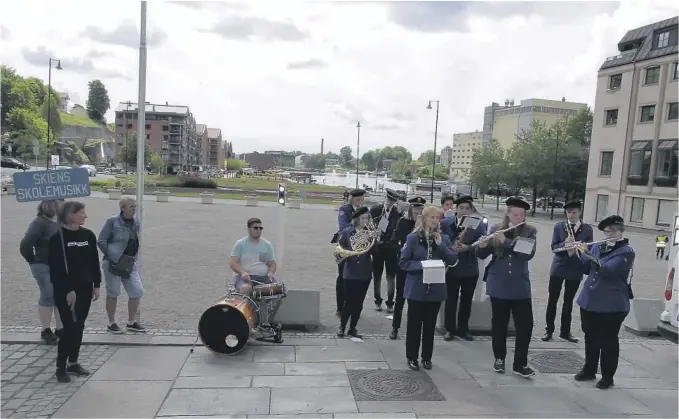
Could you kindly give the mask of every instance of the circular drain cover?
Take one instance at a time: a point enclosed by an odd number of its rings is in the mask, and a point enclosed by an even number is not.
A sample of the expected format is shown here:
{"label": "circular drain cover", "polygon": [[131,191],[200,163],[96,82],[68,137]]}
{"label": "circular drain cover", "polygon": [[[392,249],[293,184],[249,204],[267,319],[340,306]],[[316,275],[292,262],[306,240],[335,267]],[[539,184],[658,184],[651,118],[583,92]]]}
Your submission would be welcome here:
{"label": "circular drain cover", "polygon": [[441,401],[446,400],[426,373],[403,370],[349,370],[348,372],[351,384],[356,400],[369,401]]}

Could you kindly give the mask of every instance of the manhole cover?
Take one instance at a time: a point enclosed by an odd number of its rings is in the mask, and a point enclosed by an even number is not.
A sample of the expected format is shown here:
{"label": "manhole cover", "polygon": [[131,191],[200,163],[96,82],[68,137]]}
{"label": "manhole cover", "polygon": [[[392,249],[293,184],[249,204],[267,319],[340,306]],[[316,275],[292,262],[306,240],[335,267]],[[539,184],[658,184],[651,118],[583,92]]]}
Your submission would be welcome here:
{"label": "manhole cover", "polygon": [[354,396],[356,401],[442,401],[446,400],[431,379],[426,373],[406,370],[347,370]]}
{"label": "manhole cover", "polygon": [[529,354],[529,363],[542,373],[578,373],[582,368],[585,360],[574,351],[540,351],[538,352],[533,352]]}

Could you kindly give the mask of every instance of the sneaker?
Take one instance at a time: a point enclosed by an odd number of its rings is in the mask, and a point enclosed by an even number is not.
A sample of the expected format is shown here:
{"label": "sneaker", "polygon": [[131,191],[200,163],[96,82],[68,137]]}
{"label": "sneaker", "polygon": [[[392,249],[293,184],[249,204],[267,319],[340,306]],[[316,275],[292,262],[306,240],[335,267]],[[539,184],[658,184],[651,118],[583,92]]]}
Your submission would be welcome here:
{"label": "sneaker", "polygon": [[569,333],[561,333],[559,337],[560,337],[560,339],[573,343],[578,343],[579,341],[580,340]]}
{"label": "sneaker", "polygon": [[394,310],[393,311],[393,307],[389,306],[387,306],[386,311],[387,314],[393,314]]}
{"label": "sneaker", "polygon": [[601,378],[596,384],[596,388],[604,390],[614,386],[614,383],[612,379],[607,379]]}
{"label": "sneaker", "polygon": [[422,364],[423,368],[427,370],[431,370],[432,368],[432,362],[429,360],[422,360]]}
{"label": "sneaker", "polygon": [[347,335],[354,338],[360,339],[364,336],[358,332],[357,329],[353,328],[351,330],[350,328],[347,334]]}
{"label": "sneaker", "polygon": [[126,326],[127,330],[129,330],[133,332],[143,333],[146,332],[146,329],[139,324],[139,322],[135,322],[131,324],[127,322]]}
{"label": "sneaker", "polygon": [[455,337],[451,332],[446,332],[444,335],[443,339],[447,342],[452,341],[456,338]]}
{"label": "sneaker", "polygon": [[111,323],[107,328],[108,331],[115,334],[122,334],[125,332],[115,323]]}
{"label": "sneaker", "polygon": [[409,368],[414,371],[419,371],[419,364],[417,360],[408,360],[407,363]]}
{"label": "sneaker", "polygon": [[345,330],[346,326],[339,325],[336,335],[337,337],[342,338],[345,336]]}
{"label": "sneaker", "polygon": [[65,369],[66,368],[57,368],[57,370],[55,374],[56,377],[58,382],[63,383],[68,383],[72,382],[70,377],[67,373]]}
{"label": "sneaker", "polygon": [[89,376],[90,372],[81,366],[81,365],[77,363],[75,364],[70,365],[66,368],[66,372],[69,373],[79,376]]}
{"label": "sneaker", "polygon": [[584,381],[591,381],[596,379],[596,375],[594,374],[588,374],[583,371],[581,371],[575,375],[574,378],[575,381],[583,382]]}
{"label": "sneaker", "polygon": [[397,328],[393,328],[389,336],[390,339],[392,340],[396,340],[398,337],[398,330]]}
{"label": "sneaker", "polygon": [[54,334],[50,328],[45,328],[41,333],[41,338],[46,344],[51,345],[57,343],[58,339],[58,337],[54,335]]}
{"label": "sneaker", "polygon": [[469,342],[474,341],[474,338],[470,334],[465,332],[460,332],[462,333],[458,333],[457,336],[464,340],[469,341]]}
{"label": "sneaker", "polygon": [[524,378],[528,378],[533,376],[536,374],[535,373],[531,368],[527,366],[523,366],[523,367],[513,369],[513,373],[520,376]]}
{"label": "sneaker", "polygon": [[493,367],[494,371],[498,373],[505,373],[505,360],[501,359],[496,359],[494,362]]}
{"label": "sneaker", "polygon": [[541,340],[545,342],[553,340],[552,339],[552,333],[548,332],[546,333],[545,333],[541,339]]}
{"label": "sneaker", "polygon": [[382,307],[381,303],[375,303],[375,309],[376,311],[380,312],[382,311]]}

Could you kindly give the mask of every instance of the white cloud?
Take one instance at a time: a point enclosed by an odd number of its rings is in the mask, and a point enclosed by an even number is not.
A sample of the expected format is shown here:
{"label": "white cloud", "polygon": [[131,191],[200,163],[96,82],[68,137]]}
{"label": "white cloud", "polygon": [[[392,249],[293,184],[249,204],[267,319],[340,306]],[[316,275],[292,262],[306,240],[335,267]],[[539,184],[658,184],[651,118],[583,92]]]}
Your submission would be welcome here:
{"label": "white cloud", "polygon": [[[606,56],[615,55],[617,43],[627,30],[677,15],[669,0],[651,2],[517,3],[399,3],[209,2],[185,4],[148,2],[148,46],[147,101],[189,105],[199,123],[222,129],[226,139],[233,141],[235,152],[283,148],[316,152],[323,137],[326,150],[338,151],[344,145],[355,147],[357,118],[361,120],[361,151],[395,144],[408,147],[416,155],[431,147],[435,113],[425,110],[428,100],[441,100],[439,149],[451,141],[453,133],[482,129],[483,107],[494,101],[540,97],[593,103],[596,73]],[[85,101],[88,81],[99,77],[107,86],[112,103],[137,99],[139,3],[135,2],[98,2],[96,7],[85,1],[48,2],[25,0],[4,8],[0,40],[4,63],[16,68],[21,74],[46,79],[48,57],[61,59],[64,70],[52,75],[55,87]]]}

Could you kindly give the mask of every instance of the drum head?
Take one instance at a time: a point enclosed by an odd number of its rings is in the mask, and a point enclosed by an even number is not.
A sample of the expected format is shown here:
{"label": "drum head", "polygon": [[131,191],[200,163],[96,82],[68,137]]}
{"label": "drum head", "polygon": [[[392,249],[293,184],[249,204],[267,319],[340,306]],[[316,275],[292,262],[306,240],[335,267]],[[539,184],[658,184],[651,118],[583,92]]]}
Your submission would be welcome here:
{"label": "drum head", "polygon": [[244,348],[248,341],[250,333],[250,328],[246,319],[240,311],[233,307],[224,304],[220,304],[212,307],[205,311],[200,319],[198,327],[200,336],[202,341],[207,348],[215,352],[225,354],[236,354]]}

